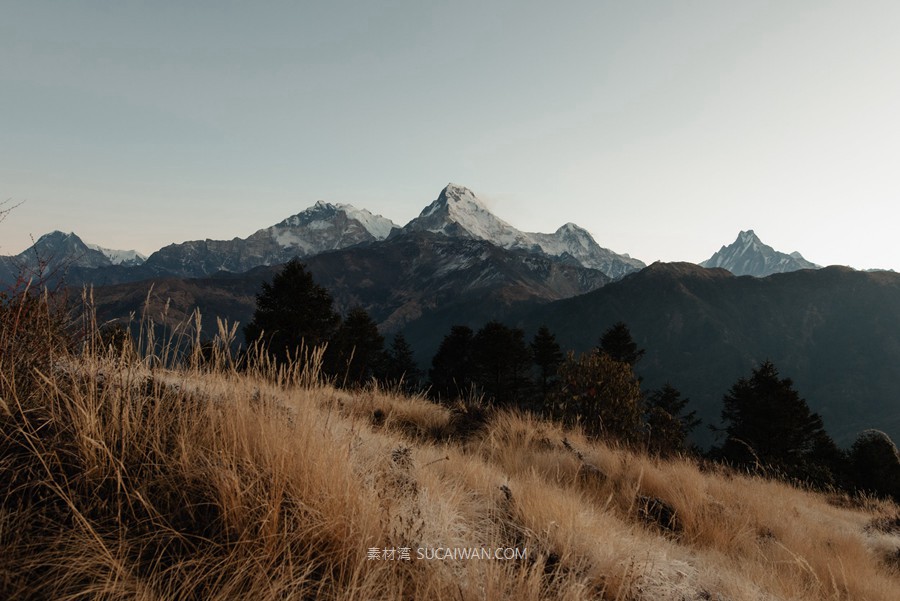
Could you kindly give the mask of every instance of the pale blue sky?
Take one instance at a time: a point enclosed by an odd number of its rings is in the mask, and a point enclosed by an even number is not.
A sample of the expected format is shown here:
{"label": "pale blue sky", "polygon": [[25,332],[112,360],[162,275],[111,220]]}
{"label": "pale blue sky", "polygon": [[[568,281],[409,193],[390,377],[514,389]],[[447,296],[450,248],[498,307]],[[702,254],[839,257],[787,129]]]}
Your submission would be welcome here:
{"label": "pale blue sky", "polygon": [[0,2],[0,200],[25,201],[0,227],[0,254],[15,254],[48,230],[74,231],[91,243],[146,252],[187,239],[244,237],[322,200],[362,206],[402,224],[416,215],[450,181],[468,186],[486,199],[496,214],[524,231],[550,231],[570,220],[588,229],[602,245],[649,262],[659,259],[701,261],[748,228],[781,251],[798,250],[813,262],[900,269],[900,245],[896,241],[900,177],[900,3],[892,2],[316,2]]}

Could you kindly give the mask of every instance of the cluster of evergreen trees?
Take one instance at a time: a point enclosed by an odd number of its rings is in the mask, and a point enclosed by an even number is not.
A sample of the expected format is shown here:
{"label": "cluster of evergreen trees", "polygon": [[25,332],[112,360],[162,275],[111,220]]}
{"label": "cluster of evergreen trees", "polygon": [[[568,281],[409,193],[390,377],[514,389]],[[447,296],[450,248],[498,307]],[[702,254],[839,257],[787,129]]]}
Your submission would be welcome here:
{"label": "cluster of evergreen trees", "polygon": [[652,452],[666,455],[688,451],[688,434],[700,423],[694,412],[684,413],[688,401],[671,384],[654,391],[643,392],[633,369],[644,353],[633,340],[627,326],[620,321],[604,333],[595,349],[579,356],[563,352],[554,335],[545,325],[541,327],[530,342],[526,343],[523,331],[492,320],[476,332],[465,326],[453,326],[440,345],[429,372],[429,393],[435,400],[446,401],[468,396],[480,396],[493,404],[527,409],[570,424],[578,424],[589,434],[613,439],[622,443],[644,446]]}
{"label": "cluster of evergreen trees", "polygon": [[864,491],[900,500],[900,453],[887,435],[875,430],[863,431],[848,451],[840,449],[826,432],[821,416],[811,411],[807,403],[800,395],[789,378],[782,378],[772,361],[765,361],[747,378],[740,378],[724,396],[722,414],[724,442],[709,452],[710,457],[740,467],[762,471],[820,487],[831,487],[847,490]]}
{"label": "cluster of evergreen trees", "polygon": [[277,361],[286,362],[297,358],[301,345],[307,348],[326,346],[323,362],[323,370],[339,384],[352,387],[362,385],[373,379],[397,386],[405,386],[409,390],[418,385],[420,373],[414,360],[412,351],[402,334],[395,335],[389,348],[385,350],[385,341],[375,323],[363,308],[354,308],[343,318],[335,311],[330,293],[315,282],[303,263],[294,258],[274,277],[272,283],[263,283],[261,291],[257,296],[257,306],[252,321],[244,327],[244,336],[248,344],[262,343]]}
{"label": "cluster of evergreen trees", "polygon": [[[616,323],[602,334],[597,347],[585,354],[563,353],[552,332],[543,326],[528,343],[522,330],[492,320],[476,331],[464,325],[452,326],[433,358],[426,379],[415,363],[411,349],[401,334],[395,335],[388,349],[372,318],[361,308],[353,309],[343,318],[334,311],[332,298],[326,289],[316,284],[301,262],[293,259],[257,296],[257,310],[244,331],[247,343],[262,342],[277,360],[286,361],[296,357],[300,344],[313,347],[325,344],[324,371],[340,385],[359,386],[374,380],[412,392],[423,390],[439,403],[480,397],[492,405],[520,407],[584,429],[588,434],[664,455],[692,452],[688,434],[701,423],[694,412],[685,412],[689,402],[670,383],[657,390],[644,391],[633,369],[645,353],[633,339],[626,323]],[[767,360],[748,377],[739,379],[723,397],[721,444],[708,452],[706,457],[741,468],[757,470],[817,485],[872,492],[900,499],[900,453],[886,434],[871,430],[863,433],[849,451],[840,450],[826,432],[821,417],[812,411],[787,378],[781,378],[775,366]]]}

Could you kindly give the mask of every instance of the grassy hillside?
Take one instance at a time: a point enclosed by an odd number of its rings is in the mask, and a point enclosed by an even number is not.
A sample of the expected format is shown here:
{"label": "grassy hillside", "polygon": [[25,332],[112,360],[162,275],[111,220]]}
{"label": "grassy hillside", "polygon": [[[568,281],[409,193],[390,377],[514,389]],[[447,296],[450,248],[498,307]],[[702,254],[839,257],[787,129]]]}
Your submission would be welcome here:
{"label": "grassy hillside", "polygon": [[[895,600],[900,589],[900,514],[895,504],[819,494],[685,460],[662,461],[632,453],[522,414],[488,411],[474,403],[448,409],[422,399],[371,389],[349,394],[317,381],[317,357],[281,371],[258,361],[254,369],[237,372],[223,354],[205,362],[197,356],[179,368],[164,368],[165,358],[104,349],[94,337],[83,338],[77,353],[40,331],[24,338],[6,319],[0,342],[0,476],[0,599],[490,599],[727,600],[796,599]],[[447,559],[448,549],[499,549],[514,559]]]}

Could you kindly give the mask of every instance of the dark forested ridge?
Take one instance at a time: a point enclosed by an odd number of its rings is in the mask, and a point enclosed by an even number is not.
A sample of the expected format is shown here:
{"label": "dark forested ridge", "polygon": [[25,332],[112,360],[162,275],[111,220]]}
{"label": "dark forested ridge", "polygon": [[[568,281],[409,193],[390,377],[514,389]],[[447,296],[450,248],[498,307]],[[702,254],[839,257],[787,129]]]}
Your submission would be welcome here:
{"label": "dark forested ridge", "polygon": [[847,446],[861,430],[874,427],[885,431],[894,439],[900,438],[900,396],[897,385],[900,380],[900,274],[889,272],[862,272],[843,267],[799,271],[762,278],[737,277],[722,269],[705,269],[689,263],[657,263],[594,292],[541,306],[520,320],[526,331],[535,331],[540,324],[547,324],[564,347],[585,350],[597,344],[598,334],[620,319],[628,324],[636,341],[647,353],[636,369],[650,388],[671,382],[692,399],[706,423],[717,423],[724,391],[739,377],[764,360],[771,359],[785,376],[789,376],[841,445]]}

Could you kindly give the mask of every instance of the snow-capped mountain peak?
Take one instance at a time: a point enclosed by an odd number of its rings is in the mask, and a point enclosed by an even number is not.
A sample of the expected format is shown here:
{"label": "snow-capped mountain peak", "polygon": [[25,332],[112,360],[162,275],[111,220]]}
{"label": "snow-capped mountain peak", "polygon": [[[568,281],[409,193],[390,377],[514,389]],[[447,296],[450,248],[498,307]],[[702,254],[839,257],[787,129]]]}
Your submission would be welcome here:
{"label": "snow-capped mountain peak", "polygon": [[493,214],[484,202],[467,188],[451,183],[443,189],[437,199],[430,204],[414,219],[404,227],[403,232],[428,231],[442,234],[447,236],[485,240],[503,248],[525,250],[568,259],[586,267],[597,269],[614,278],[643,267],[643,263],[600,247],[586,230],[572,223],[564,224],[552,234],[523,232]]}
{"label": "snow-capped mountain peak", "polygon": [[763,277],[776,273],[795,271],[801,269],[816,269],[820,266],[810,262],[803,258],[799,251],[788,254],[780,252],[762,242],[752,229],[739,232],[735,241],[728,246],[724,246],[707,260],[699,264],[704,267],[715,268],[723,268],[737,275],[750,275],[758,277]]}
{"label": "snow-capped mountain peak", "polygon": [[423,209],[419,216],[404,227],[404,231],[427,231],[444,234],[448,236],[487,240],[505,248],[516,247],[526,244],[523,233],[493,214],[481,200],[470,190],[462,186],[450,183],[443,189],[437,199]]}

